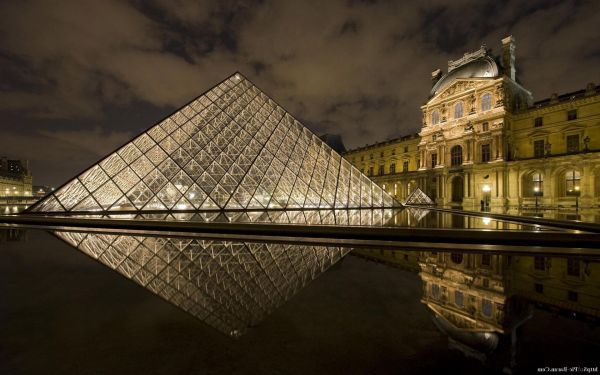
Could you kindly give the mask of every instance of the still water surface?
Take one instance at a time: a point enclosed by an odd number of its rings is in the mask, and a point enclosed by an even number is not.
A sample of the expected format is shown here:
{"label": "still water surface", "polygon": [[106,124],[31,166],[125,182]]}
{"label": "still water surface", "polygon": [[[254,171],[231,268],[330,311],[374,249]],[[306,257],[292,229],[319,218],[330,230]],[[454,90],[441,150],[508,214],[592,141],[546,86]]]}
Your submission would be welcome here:
{"label": "still water surface", "polygon": [[583,257],[570,258],[426,251],[399,251],[237,241],[205,240],[195,238],[13,229],[0,231],[0,374],[84,374],[325,373],[454,373],[469,374],[511,372],[530,373],[541,367],[598,366],[600,349],[600,265],[596,259]]}

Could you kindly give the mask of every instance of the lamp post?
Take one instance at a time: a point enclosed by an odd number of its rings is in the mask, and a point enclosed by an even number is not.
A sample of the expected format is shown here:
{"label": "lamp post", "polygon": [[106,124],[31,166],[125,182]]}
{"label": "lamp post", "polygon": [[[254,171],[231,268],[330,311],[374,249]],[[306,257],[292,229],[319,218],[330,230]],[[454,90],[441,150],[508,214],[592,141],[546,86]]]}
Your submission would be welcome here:
{"label": "lamp post", "polygon": [[580,210],[579,209],[579,200],[580,192],[580,188],[579,186],[575,186],[575,190],[576,194],[575,193],[576,201],[576,211]]}
{"label": "lamp post", "polygon": [[535,202],[535,206],[536,212],[538,209],[538,197],[540,194],[540,188],[537,186],[535,186],[534,189]]}

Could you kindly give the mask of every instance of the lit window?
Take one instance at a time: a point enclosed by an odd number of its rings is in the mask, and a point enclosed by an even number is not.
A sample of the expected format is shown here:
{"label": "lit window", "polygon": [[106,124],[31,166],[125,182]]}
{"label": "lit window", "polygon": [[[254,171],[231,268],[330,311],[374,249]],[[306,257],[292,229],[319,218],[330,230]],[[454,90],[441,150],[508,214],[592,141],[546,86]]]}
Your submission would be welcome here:
{"label": "lit window", "polygon": [[463,161],[462,156],[462,147],[458,145],[455,146],[451,148],[451,164],[452,166],[456,166],[461,165]]}
{"label": "lit window", "polygon": [[543,194],[543,177],[540,172],[539,174],[538,172],[532,174],[533,191],[538,194],[541,195]]}
{"label": "lit window", "polygon": [[566,191],[568,195],[579,195],[580,191],[580,172],[575,170],[570,170],[565,173],[565,183]]}
{"label": "lit window", "polygon": [[485,94],[481,96],[481,110],[483,111],[487,111],[491,109],[492,107],[492,95],[489,93],[485,93]]}
{"label": "lit window", "polygon": [[457,102],[454,108],[454,118],[456,118],[457,119],[462,117],[463,115],[463,103],[461,102]]}
{"label": "lit window", "polygon": [[439,114],[438,110],[434,110],[431,114],[431,121],[433,125],[435,125],[439,123]]}

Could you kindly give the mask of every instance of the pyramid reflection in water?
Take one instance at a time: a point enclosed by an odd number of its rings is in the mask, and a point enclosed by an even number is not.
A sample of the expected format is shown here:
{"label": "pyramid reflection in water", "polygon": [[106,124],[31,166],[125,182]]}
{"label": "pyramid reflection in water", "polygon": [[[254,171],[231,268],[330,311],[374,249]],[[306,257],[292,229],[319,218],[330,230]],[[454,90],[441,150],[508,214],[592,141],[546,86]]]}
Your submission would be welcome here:
{"label": "pyramid reflection in water", "polygon": [[155,211],[198,210],[310,209],[394,207],[398,205],[387,193],[349,163],[240,74],[236,73],[99,162],[30,208],[29,212]]}
{"label": "pyramid reflection in water", "polygon": [[71,232],[56,231],[56,236],[90,256],[227,335],[236,336],[243,334],[248,327],[257,323],[348,253],[350,248],[331,246],[313,246],[196,239]]}

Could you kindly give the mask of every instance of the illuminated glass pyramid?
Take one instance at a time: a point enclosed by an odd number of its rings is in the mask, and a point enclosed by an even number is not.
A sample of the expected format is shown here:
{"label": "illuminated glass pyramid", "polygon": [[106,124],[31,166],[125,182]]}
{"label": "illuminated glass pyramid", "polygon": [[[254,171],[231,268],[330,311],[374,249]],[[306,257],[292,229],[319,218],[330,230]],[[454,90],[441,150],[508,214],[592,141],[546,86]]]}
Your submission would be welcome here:
{"label": "illuminated glass pyramid", "polygon": [[184,210],[324,209],[391,207],[398,205],[394,199],[349,163],[240,74],[236,73],[137,137],[31,207],[27,212],[167,211]]}
{"label": "illuminated glass pyramid", "polygon": [[352,249],[336,246],[318,246],[291,244],[212,240],[193,238],[70,232],[55,231],[55,235],[86,254],[227,335],[238,336],[261,321],[269,314],[346,255]]}
{"label": "illuminated glass pyramid", "polygon": [[409,196],[406,200],[405,204],[420,205],[434,205],[435,203],[432,199],[421,190],[417,187]]}

